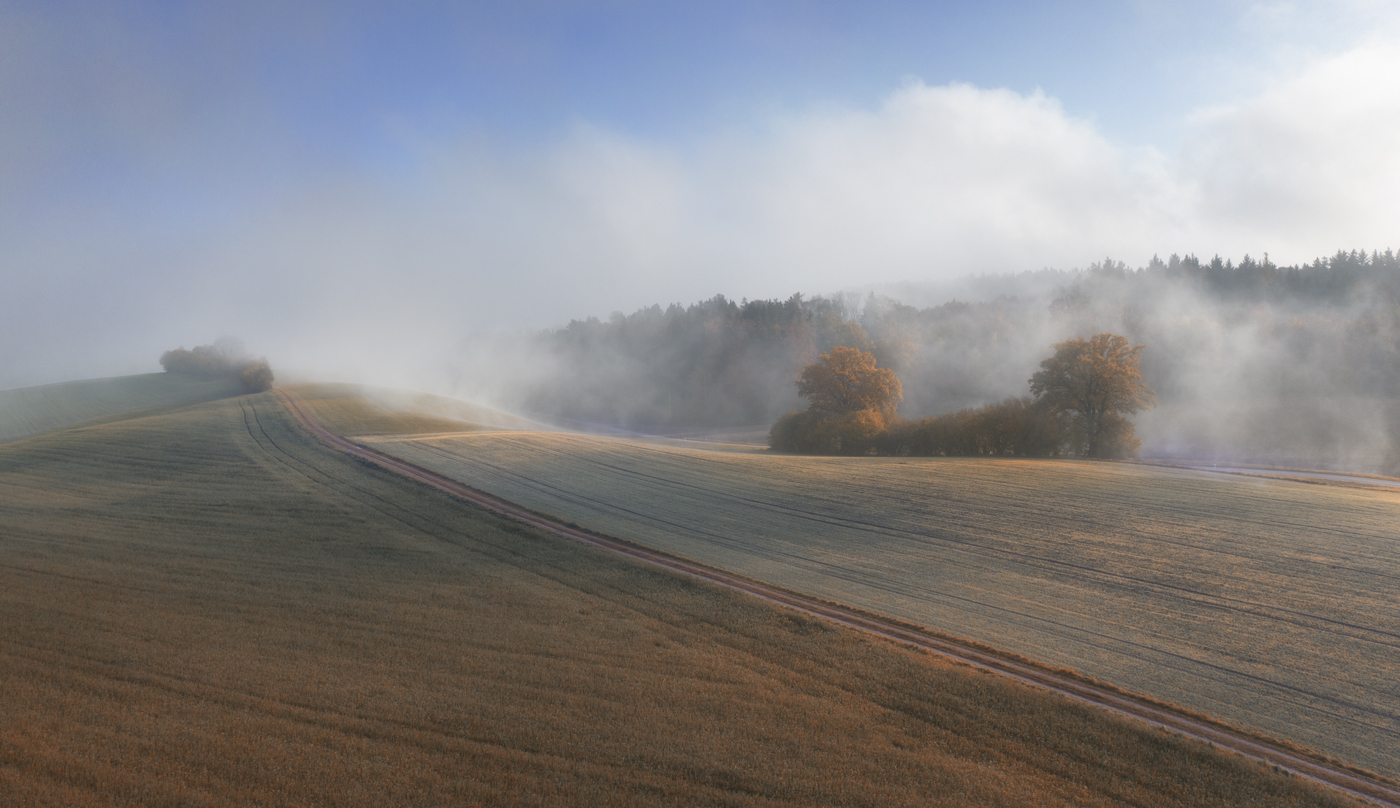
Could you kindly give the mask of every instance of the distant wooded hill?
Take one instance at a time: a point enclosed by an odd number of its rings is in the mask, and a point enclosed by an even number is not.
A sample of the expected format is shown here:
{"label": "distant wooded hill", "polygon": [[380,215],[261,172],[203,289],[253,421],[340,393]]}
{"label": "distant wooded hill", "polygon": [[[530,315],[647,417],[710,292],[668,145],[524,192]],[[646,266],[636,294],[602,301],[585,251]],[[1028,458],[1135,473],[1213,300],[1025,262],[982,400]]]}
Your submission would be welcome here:
{"label": "distant wooded hill", "polygon": [[1146,345],[1142,363],[1145,381],[1157,391],[1160,407],[1138,419],[1144,454],[1342,465],[1376,470],[1400,466],[1400,257],[1387,252],[1343,252],[1302,265],[1283,267],[1247,256],[1239,261],[1172,256],[1135,269],[1109,258],[1084,270],[1035,272],[996,280],[997,296],[919,308],[876,294],[734,302],[722,296],[688,306],[654,306],[626,315],[581,320],[464,362],[463,377],[509,380],[491,392],[496,401],[542,416],[580,423],[650,429],[766,424],[803,405],[793,384],[804,367],[835,345],[867,349],[900,376],[904,387],[903,417],[926,417],[1026,394],[1028,379],[1053,342],[1108,331]]}

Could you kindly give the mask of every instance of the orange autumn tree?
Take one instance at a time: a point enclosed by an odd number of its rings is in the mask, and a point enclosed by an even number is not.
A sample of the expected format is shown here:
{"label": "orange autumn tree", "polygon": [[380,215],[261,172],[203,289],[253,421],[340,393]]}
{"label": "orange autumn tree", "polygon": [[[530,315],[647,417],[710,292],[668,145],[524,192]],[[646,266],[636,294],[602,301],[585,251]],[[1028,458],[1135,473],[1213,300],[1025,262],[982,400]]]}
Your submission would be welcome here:
{"label": "orange autumn tree", "polygon": [[872,353],[849,347],[835,347],[804,369],[797,384],[799,394],[811,401],[808,410],[783,415],[770,430],[770,446],[776,450],[808,453],[867,454],[896,417],[896,409],[902,397],[902,386],[896,374],[890,369],[877,367]]}
{"label": "orange autumn tree", "polygon": [[1055,354],[1041,362],[1041,369],[1030,378],[1031,392],[1052,411],[1069,416],[1074,454],[1090,457],[1129,457],[1135,455],[1141,443],[1126,416],[1156,405],[1155,393],[1143,382],[1139,364],[1144,345],[1131,346],[1124,336],[1101,332],[1087,339],[1075,339],[1055,344]]}

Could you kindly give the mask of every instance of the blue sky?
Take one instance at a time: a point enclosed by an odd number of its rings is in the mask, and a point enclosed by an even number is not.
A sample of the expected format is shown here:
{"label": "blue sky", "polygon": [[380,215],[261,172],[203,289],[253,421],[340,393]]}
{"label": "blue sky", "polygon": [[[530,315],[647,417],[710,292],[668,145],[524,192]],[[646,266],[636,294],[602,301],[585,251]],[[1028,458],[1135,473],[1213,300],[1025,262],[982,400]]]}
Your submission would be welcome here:
{"label": "blue sky", "polygon": [[1394,3],[471,3],[0,3],[0,387],[147,368],[164,348],[232,333],[293,365],[354,374],[348,355],[391,357],[417,344],[449,345],[466,332],[538,327],[657,302],[817,293],[868,283],[1083,265],[1109,254],[1138,265],[1156,253],[1261,254],[1296,262],[1343,248],[1400,247],[1394,186],[1400,179],[1400,53]]}

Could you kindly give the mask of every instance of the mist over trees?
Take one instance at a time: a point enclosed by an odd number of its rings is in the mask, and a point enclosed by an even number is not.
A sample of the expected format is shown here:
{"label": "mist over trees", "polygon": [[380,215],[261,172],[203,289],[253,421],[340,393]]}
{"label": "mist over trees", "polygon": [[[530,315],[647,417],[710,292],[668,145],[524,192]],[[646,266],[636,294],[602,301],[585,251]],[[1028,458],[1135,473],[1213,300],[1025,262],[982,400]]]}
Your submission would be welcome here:
{"label": "mist over trees", "polygon": [[272,389],[275,378],[266,358],[249,358],[241,342],[237,339],[225,337],[210,345],[196,346],[192,349],[179,348],[164,352],[160,358],[160,362],[165,372],[206,379],[237,378],[247,392],[254,393]]}
{"label": "mist over trees", "polygon": [[[460,392],[563,423],[658,431],[737,425],[766,430],[780,415],[803,407],[795,385],[803,369],[836,346],[868,351],[903,382],[900,416],[913,421],[931,416],[1002,419],[1004,440],[1015,442],[1013,424],[1044,416],[1018,396],[1052,344],[1107,331],[1148,347],[1141,354],[1141,379],[1156,392],[1158,407],[1136,418],[1144,456],[1400,471],[1400,258],[1387,252],[1343,252],[1302,265],[1282,267],[1247,256],[1238,262],[1174,255],[1135,269],[1108,258],[1085,269],[970,278],[942,284],[907,284],[858,295],[735,302],[720,296],[689,306],[651,307],[626,315],[575,321],[561,329],[463,351]],[[944,439],[932,431],[918,439],[931,444]]]}
{"label": "mist over trees", "polygon": [[794,384],[802,369],[835,346],[886,350],[872,343],[843,302],[823,298],[805,299],[799,294],[785,300],[735,302],[721,295],[689,306],[649,307],[628,315],[614,313],[606,322],[592,317],[514,344],[485,346],[463,370],[462,379],[507,379],[504,390],[466,390],[530,414],[583,425],[652,428],[688,426],[768,425],[777,415],[795,408],[799,403]]}

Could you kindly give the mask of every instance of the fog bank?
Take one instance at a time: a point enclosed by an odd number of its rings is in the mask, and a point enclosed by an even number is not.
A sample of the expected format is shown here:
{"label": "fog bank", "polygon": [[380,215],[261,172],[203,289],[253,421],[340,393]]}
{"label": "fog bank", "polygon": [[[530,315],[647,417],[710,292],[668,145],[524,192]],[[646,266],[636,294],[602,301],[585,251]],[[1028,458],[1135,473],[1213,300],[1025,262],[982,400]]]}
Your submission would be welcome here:
{"label": "fog bank", "polygon": [[[55,182],[42,163],[1,166],[0,388],[157,369],[153,359],[166,347],[235,332],[273,357],[282,373],[440,390],[463,335],[546,327],[584,316],[726,296],[767,300],[869,284],[923,286],[972,274],[1003,275],[1046,267],[1081,267],[1107,253],[1141,267],[1154,255],[1187,249],[1236,257],[1267,248],[1276,264],[1303,262],[1347,244],[1390,244],[1399,215],[1400,52],[1378,37],[1339,54],[1301,60],[1240,101],[1198,108],[1155,143],[1125,143],[1047,93],[913,80],[865,103],[819,100],[771,108],[679,138],[658,138],[589,118],[522,142],[481,129],[429,133],[404,124],[385,159],[346,163],[309,150],[279,151],[282,134],[261,106],[223,108],[205,124],[272,149],[259,159],[197,159],[197,132],[140,126],[127,133],[142,160]],[[39,155],[37,136],[0,128],[0,152]],[[172,138],[184,145],[178,165],[161,163]],[[158,76],[133,77],[132,96]]]}
{"label": "fog bank", "polygon": [[[456,392],[573,426],[667,432],[707,427],[764,427],[782,413],[801,407],[793,385],[802,367],[835,345],[863,348],[899,373],[904,385],[903,417],[920,418],[1026,395],[1029,378],[1057,341],[1110,330],[1144,345],[1143,377],[1156,392],[1160,406],[1135,418],[1145,457],[1332,467],[1366,471],[1400,471],[1400,260],[1387,253],[1344,252],[1290,268],[1246,256],[1239,262],[1173,256],[1133,269],[1108,258],[1084,270],[969,279],[924,288],[908,285],[822,297],[737,302],[718,297],[686,307],[652,307],[602,320],[591,318],[525,337],[467,340],[456,362]],[[940,296],[960,289],[962,300]]]}

